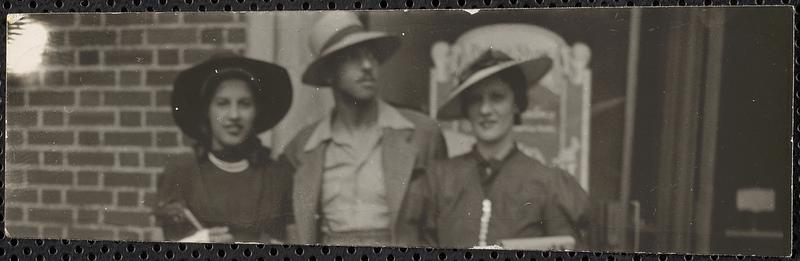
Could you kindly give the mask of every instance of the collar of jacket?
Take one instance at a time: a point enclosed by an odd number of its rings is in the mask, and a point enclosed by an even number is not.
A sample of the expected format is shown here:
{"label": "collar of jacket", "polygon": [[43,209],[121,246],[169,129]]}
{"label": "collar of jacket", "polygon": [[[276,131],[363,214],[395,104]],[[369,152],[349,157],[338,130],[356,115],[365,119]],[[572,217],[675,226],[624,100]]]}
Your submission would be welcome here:
{"label": "collar of jacket", "polygon": [[[382,129],[387,128],[400,130],[401,129],[414,129],[415,125],[395,108],[380,99],[378,101],[378,113],[377,126]],[[333,110],[328,113],[316,127],[306,143],[304,147],[304,151],[310,151],[317,147],[321,144],[332,139],[331,124],[332,122]]]}

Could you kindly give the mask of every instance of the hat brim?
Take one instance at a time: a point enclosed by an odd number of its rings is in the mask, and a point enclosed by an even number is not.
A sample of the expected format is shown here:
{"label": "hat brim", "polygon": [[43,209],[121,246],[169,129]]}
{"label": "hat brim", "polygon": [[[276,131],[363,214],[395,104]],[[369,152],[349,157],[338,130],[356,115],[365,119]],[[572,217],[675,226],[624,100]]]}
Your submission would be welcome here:
{"label": "hat brim", "polygon": [[179,73],[174,83],[171,98],[172,112],[177,126],[188,136],[196,140],[208,139],[207,134],[202,133],[202,125],[208,124],[209,119],[204,111],[208,110],[208,103],[203,101],[202,88],[214,74],[227,69],[237,69],[242,70],[252,75],[256,84],[252,89],[254,101],[258,109],[258,114],[253,124],[253,133],[260,133],[274,127],[288,113],[292,100],[292,87],[289,75],[285,68],[271,63],[242,57],[230,57],[209,60]]}
{"label": "hat brim", "polygon": [[446,101],[437,111],[437,119],[444,120],[452,120],[464,118],[460,96],[468,89],[472,87],[477,83],[499,73],[504,72],[513,68],[519,68],[525,76],[526,84],[520,87],[528,88],[532,84],[538,82],[550,69],[552,65],[552,60],[547,57],[543,57],[530,60],[510,62],[503,63],[480,70],[473,74],[451,92]]}
{"label": "hat brim", "polygon": [[370,48],[375,51],[378,59],[382,63],[394,54],[400,46],[400,39],[396,36],[381,32],[359,32],[347,36],[338,42],[324,50],[307,68],[301,77],[304,83],[316,86],[326,86],[328,85],[323,78],[324,72],[332,70],[328,66],[330,60],[337,54],[353,48]]}

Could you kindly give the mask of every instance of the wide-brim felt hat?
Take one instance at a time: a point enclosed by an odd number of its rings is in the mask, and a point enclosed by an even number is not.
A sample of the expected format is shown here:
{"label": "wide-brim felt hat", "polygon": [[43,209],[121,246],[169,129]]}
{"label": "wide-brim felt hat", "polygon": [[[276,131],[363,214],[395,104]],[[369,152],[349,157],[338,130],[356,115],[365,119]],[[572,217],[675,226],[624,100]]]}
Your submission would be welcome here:
{"label": "wide-brim felt hat", "polygon": [[514,90],[514,94],[523,93],[531,85],[539,81],[550,69],[552,65],[552,60],[548,57],[543,57],[520,61],[516,61],[501,51],[492,49],[488,49],[479,57],[462,71],[458,78],[458,86],[451,91],[446,100],[437,111],[437,118],[443,120],[451,120],[464,118],[461,101],[461,96],[464,92],[478,83],[490,77],[510,70],[517,69],[522,73],[525,79],[524,84],[518,85],[513,85],[512,88],[526,88],[523,90]]}
{"label": "wide-brim felt hat", "polygon": [[376,31],[367,31],[355,13],[347,11],[332,11],[325,13],[312,25],[309,36],[309,47],[315,57],[303,73],[302,79],[304,83],[316,86],[326,86],[330,83],[325,82],[324,75],[335,69],[330,67],[330,62],[336,55],[349,50],[360,48],[367,48],[372,50],[381,64],[394,54],[400,46],[400,38],[389,33]]}
{"label": "wide-brim felt hat", "polygon": [[270,129],[283,119],[290,107],[292,100],[292,86],[289,74],[286,69],[278,65],[258,60],[237,56],[226,55],[222,57],[217,56],[183,71],[177,76],[173,86],[173,92],[171,96],[172,113],[176,124],[186,135],[196,140],[208,139],[209,134],[203,133],[203,125],[207,125],[209,121],[208,114],[209,96],[213,95],[218,86],[210,86],[212,82],[219,82],[228,77],[245,77],[249,82],[257,111],[257,117],[253,123],[253,133],[260,133]]}

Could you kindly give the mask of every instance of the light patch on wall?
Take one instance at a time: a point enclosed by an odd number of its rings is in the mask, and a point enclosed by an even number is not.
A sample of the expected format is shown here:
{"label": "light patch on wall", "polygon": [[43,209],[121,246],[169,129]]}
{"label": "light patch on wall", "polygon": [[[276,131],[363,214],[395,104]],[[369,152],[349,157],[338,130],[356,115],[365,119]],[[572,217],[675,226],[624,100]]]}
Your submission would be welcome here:
{"label": "light patch on wall", "polygon": [[42,63],[44,50],[48,42],[48,30],[44,25],[36,21],[29,19],[22,15],[12,15],[7,16],[8,31],[7,54],[7,64],[8,72],[14,74],[24,74],[35,71]]}

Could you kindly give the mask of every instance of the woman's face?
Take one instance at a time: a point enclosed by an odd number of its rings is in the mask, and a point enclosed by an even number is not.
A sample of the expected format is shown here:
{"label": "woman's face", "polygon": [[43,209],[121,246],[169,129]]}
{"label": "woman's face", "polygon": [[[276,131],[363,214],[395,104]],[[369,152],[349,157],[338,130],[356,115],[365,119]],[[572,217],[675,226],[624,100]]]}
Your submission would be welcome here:
{"label": "woman's face", "polygon": [[252,133],[253,124],[256,114],[256,109],[252,92],[245,81],[237,79],[223,80],[211,100],[209,108],[209,117],[212,136],[212,149],[217,150],[227,147],[236,146],[245,142]]}
{"label": "woman's face", "polygon": [[514,94],[512,89],[509,84],[503,81],[498,76],[493,76],[482,81],[466,91],[463,97],[467,118],[471,124],[474,133],[478,142],[495,143],[501,141],[509,136],[514,122],[514,118],[517,108],[514,99]]}

